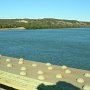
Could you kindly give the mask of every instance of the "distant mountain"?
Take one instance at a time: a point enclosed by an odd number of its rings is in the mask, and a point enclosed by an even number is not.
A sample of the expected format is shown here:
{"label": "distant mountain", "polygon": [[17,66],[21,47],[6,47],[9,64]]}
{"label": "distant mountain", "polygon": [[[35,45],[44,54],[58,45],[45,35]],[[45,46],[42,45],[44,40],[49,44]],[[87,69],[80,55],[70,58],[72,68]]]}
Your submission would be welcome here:
{"label": "distant mountain", "polygon": [[45,18],[43,19],[0,19],[0,29],[5,28],[14,28],[23,27],[27,29],[36,29],[51,28],[77,28],[90,27],[90,22],[84,22],[75,20],[71,20],[57,19],[49,18]]}

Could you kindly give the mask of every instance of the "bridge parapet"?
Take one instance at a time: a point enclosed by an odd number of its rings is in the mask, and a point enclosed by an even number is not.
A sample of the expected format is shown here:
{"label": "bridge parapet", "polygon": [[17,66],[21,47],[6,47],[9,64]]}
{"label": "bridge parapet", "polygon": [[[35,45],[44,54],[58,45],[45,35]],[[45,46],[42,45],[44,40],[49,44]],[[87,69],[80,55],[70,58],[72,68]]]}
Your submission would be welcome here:
{"label": "bridge parapet", "polygon": [[1,56],[0,54],[0,83],[17,89],[24,90],[37,90],[37,88],[40,84],[44,83],[46,85],[54,85],[57,83],[55,82],[63,81],[73,84],[73,85],[82,89],[83,87],[84,86],[88,86],[89,88],[90,84],[90,71],[83,70],[79,69],[71,68],[64,65],[62,66],[53,65],[49,63],[44,63],[38,62],[27,60],[25,60],[22,58],[19,59],[5,56]]}

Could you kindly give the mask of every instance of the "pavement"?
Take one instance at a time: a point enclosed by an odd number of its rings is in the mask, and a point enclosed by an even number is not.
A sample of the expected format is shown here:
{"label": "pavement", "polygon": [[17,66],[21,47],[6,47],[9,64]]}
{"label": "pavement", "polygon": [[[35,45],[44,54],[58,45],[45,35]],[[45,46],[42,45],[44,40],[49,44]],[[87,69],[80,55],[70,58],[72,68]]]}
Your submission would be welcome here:
{"label": "pavement", "polygon": [[[36,89],[35,89],[37,86],[41,84],[42,83],[49,85],[53,85],[57,83],[57,82],[64,81],[72,84],[77,87],[78,87],[83,90],[84,90],[83,87],[85,87],[86,89],[86,87],[90,88],[90,71],[78,69],[69,67],[64,65],[62,66],[53,65],[48,62],[46,63],[37,62],[29,60],[25,60],[22,58],[19,59],[5,56],[1,56],[0,54],[0,77],[4,78],[4,83],[1,79],[0,82],[0,83],[2,82],[3,83],[10,86],[8,83],[10,81],[10,78],[13,82],[14,80],[12,87],[16,87],[17,86],[18,88],[21,87],[17,85],[13,85],[16,84],[15,81],[20,83],[25,86],[25,84],[28,88],[30,87],[28,86],[34,86],[35,88],[30,90],[38,90]],[[29,85],[26,85],[26,82],[27,84],[29,83],[28,82],[32,82],[29,84],[31,85]],[[9,80],[8,82],[5,82],[5,79]],[[19,90],[29,90],[29,89],[21,89]],[[21,80],[22,82],[19,81]],[[90,90],[89,88],[88,90]],[[32,85],[31,84],[34,84]]]}

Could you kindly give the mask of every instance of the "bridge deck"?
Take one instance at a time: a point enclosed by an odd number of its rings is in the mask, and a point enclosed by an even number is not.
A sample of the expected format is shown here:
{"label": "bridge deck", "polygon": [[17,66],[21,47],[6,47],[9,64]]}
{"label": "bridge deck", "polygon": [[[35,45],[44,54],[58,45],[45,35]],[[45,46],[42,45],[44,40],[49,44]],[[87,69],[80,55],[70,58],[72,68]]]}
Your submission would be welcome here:
{"label": "bridge deck", "polygon": [[32,61],[20,59],[4,56],[0,56],[0,82],[1,84],[5,84],[5,85],[13,87],[17,89],[24,90],[37,90],[36,87],[42,83],[47,84],[45,85],[50,85],[54,84],[59,81],[64,81],[72,84],[80,88],[82,88],[83,85],[87,85],[90,86],[90,71],[82,70],[68,67],[64,66],[60,66],[52,65],[49,63],[46,64],[44,63]]}

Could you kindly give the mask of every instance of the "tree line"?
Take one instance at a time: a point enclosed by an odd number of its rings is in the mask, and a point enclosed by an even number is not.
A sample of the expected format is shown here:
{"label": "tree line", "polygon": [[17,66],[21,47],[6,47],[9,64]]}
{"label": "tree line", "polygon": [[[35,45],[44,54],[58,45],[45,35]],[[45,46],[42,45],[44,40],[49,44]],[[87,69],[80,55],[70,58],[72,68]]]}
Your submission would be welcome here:
{"label": "tree line", "polygon": [[86,27],[90,27],[90,22],[82,22],[74,20],[68,20],[54,19],[50,19],[46,18],[48,19],[44,18],[46,19],[0,19],[0,28],[14,28],[23,27],[27,29],[36,29],[51,28],[75,28]]}

